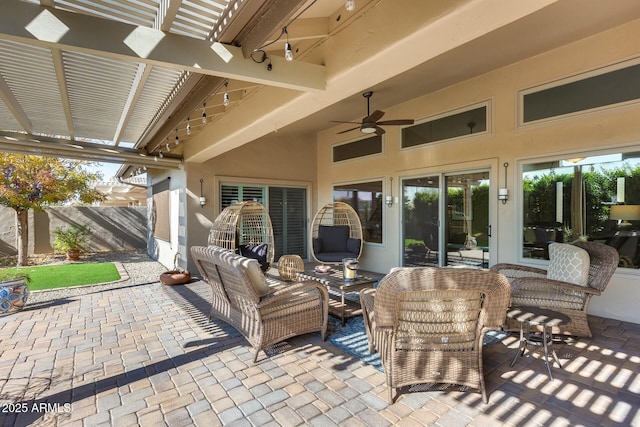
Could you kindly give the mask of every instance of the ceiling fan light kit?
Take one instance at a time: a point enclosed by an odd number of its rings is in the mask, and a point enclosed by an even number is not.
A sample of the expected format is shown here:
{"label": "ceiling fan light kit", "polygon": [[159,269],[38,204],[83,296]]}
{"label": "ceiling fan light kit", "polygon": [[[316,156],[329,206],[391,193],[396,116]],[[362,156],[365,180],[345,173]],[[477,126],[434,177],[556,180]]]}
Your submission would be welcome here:
{"label": "ceiling fan light kit", "polygon": [[362,122],[355,122],[333,121],[340,123],[349,123],[358,124],[359,126],[338,132],[339,135],[359,128],[362,134],[372,134],[383,135],[386,131],[379,126],[394,125],[407,125],[414,124],[414,119],[404,119],[379,121],[385,113],[383,111],[377,110],[370,114],[370,99],[373,93],[372,91],[363,92],[363,97],[367,98],[367,116],[362,119]]}

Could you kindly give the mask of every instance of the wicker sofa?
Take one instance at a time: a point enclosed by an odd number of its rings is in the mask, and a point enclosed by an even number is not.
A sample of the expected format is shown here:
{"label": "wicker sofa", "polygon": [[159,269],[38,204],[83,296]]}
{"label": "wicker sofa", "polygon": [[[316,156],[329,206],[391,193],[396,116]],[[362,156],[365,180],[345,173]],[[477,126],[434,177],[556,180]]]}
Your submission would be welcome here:
{"label": "wicker sofa", "polygon": [[499,329],[505,320],[510,294],[509,282],[503,275],[485,270],[460,268],[405,267],[394,269],[380,281],[377,289],[368,289],[361,292],[360,297],[370,351],[379,351],[386,378],[389,404],[394,403],[393,389],[413,384],[434,383],[458,384],[479,390],[485,403],[487,399],[484,381],[482,358],[483,337],[488,330]]}
{"label": "wicker sofa", "polygon": [[193,246],[191,250],[191,254],[204,280],[212,287],[212,305],[210,318],[217,317],[234,327],[243,334],[255,350],[254,364],[257,360],[260,350],[294,336],[319,331],[324,341],[326,337],[328,314],[328,293],[326,287],[315,281],[291,283],[277,287],[268,286],[256,260],[250,259],[215,246]]}

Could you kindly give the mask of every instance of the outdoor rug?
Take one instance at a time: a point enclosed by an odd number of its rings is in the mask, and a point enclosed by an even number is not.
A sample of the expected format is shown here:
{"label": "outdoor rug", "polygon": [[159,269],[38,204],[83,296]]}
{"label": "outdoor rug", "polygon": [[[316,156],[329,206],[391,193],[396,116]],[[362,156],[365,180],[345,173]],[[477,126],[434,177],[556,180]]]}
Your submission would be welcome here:
{"label": "outdoor rug", "polygon": [[[345,326],[341,326],[341,320],[333,316],[329,316],[328,323],[328,341],[348,354],[355,357],[368,364],[374,366],[378,371],[383,371],[378,353],[370,354],[368,350],[368,342],[365,330],[362,316],[358,316],[347,319]],[[485,336],[483,344],[485,348],[501,341],[510,334],[502,331],[489,331]]]}

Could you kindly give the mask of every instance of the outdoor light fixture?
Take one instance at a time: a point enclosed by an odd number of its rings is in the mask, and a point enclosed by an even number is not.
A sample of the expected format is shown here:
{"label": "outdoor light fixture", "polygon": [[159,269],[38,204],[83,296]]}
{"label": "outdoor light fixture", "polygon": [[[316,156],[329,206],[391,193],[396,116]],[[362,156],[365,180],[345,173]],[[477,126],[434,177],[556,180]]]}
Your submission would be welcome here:
{"label": "outdoor light fixture", "polygon": [[206,106],[206,102],[204,102],[203,105],[202,119],[202,123],[205,124],[207,123]]}
{"label": "outdoor light fixture", "polygon": [[355,10],[355,0],[346,0],[346,2],[345,7],[347,11],[351,12]]}
{"label": "outdoor light fixture", "polygon": [[390,181],[390,194],[385,197],[385,202],[388,207],[392,207],[393,205],[393,188],[392,181],[393,183],[393,179],[391,176]]}
{"label": "outdoor light fixture", "polygon": [[200,192],[199,203],[201,207],[204,207],[206,203],[206,199],[203,195],[203,180],[201,177],[200,182]]}
{"label": "outdoor light fixture", "polygon": [[226,81],[224,85],[225,85],[225,92],[223,96],[223,104],[225,107],[229,106],[230,100],[229,102],[228,85],[228,81]]}
{"label": "outdoor light fixture", "polygon": [[179,145],[180,141],[179,142],[178,130],[176,127],[175,145]]}
{"label": "outdoor light fixture", "polygon": [[[500,188],[498,191],[498,199],[505,205],[508,200],[508,188]],[[507,170],[509,165],[510,164],[506,162],[502,165],[504,166],[505,174],[505,187],[506,187],[507,183]]]}
{"label": "outdoor light fixture", "polygon": [[191,135],[191,131],[190,120],[188,116],[187,121],[186,132],[189,137]]}

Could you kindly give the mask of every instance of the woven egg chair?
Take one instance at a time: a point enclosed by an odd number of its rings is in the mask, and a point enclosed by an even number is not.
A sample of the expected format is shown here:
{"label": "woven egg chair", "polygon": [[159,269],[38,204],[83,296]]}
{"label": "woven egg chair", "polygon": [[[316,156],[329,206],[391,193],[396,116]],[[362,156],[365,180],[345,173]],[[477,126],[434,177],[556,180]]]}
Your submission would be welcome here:
{"label": "woven egg chair", "polygon": [[[275,252],[273,230],[269,214],[264,205],[255,201],[245,201],[233,204],[225,208],[214,221],[209,235],[208,244],[224,248],[232,252],[260,260],[262,269],[266,270],[273,261]],[[266,245],[266,254],[256,257],[251,252],[251,248]]]}
{"label": "woven egg chair", "polygon": [[358,214],[349,204],[342,202],[333,202],[325,205],[317,212],[313,219],[311,233],[311,245],[313,258],[318,262],[335,264],[341,263],[343,258],[359,258],[362,252],[363,242],[363,233],[361,223]]}

